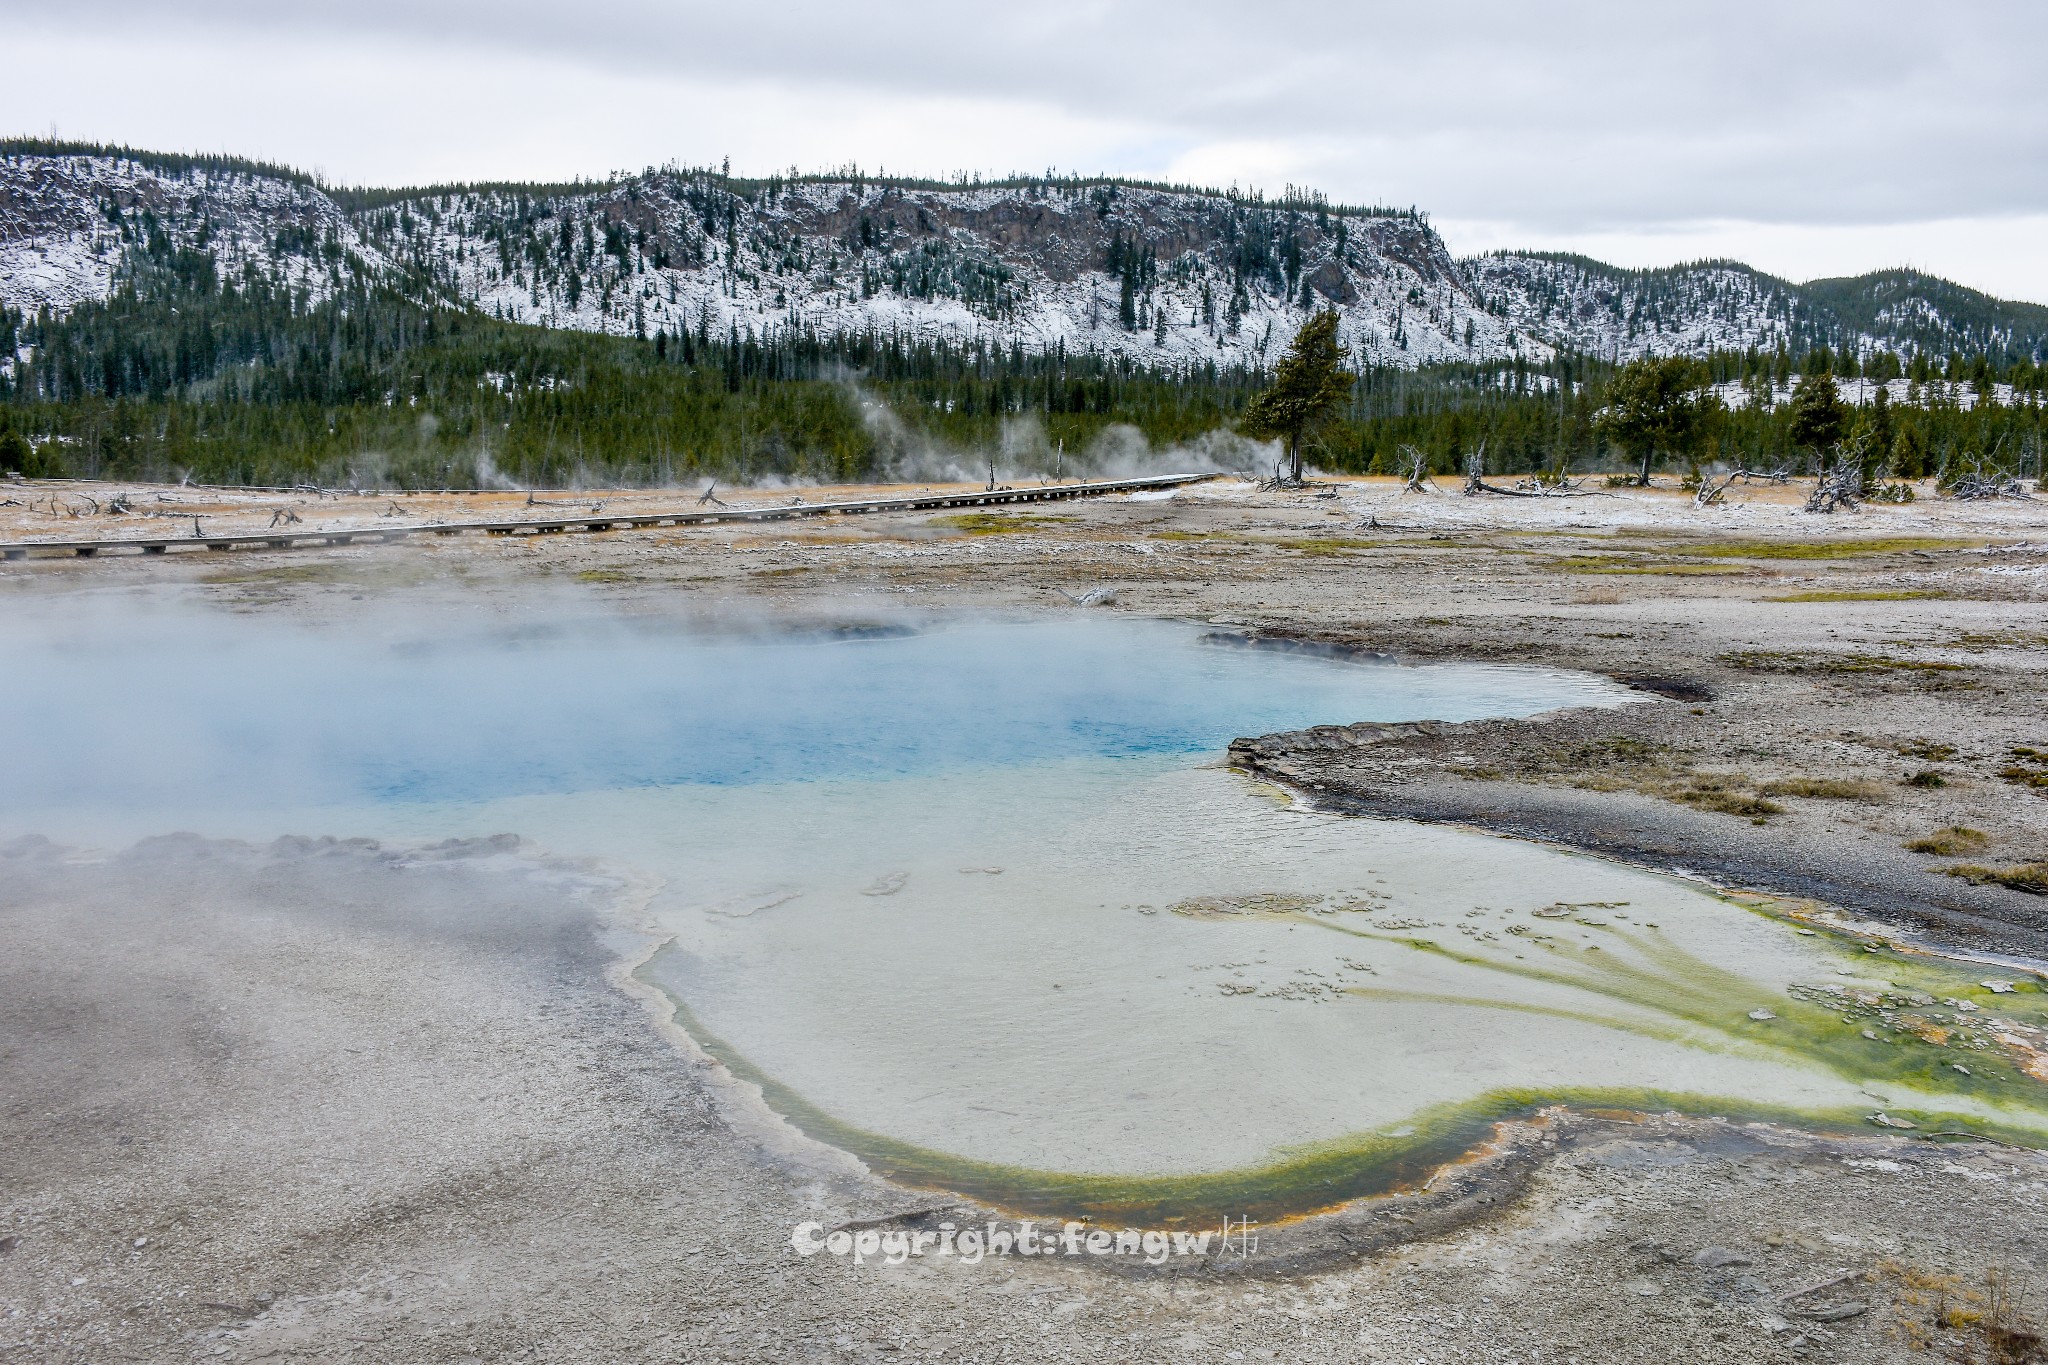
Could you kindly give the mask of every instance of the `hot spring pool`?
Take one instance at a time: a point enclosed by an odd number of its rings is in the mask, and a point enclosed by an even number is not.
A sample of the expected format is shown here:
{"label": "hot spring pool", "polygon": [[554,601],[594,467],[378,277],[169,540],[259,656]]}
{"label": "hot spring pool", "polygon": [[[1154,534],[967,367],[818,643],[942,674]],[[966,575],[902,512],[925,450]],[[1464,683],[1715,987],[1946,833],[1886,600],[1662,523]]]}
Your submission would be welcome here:
{"label": "hot spring pool", "polygon": [[[1376,664],[1213,645],[1193,626],[1103,620],[738,637],[543,622],[520,630],[330,634],[215,619],[194,639],[22,635],[28,684],[0,725],[7,751],[31,755],[0,812],[9,826],[336,834],[417,840],[514,830],[558,853],[598,857],[660,883],[647,911],[661,943],[637,970],[698,1042],[794,1127],[894,1177],[1037,1212],[1166,1219],[1301,1212],[1401,1184],[1482,1141],[1497,1120],[1561,1102],[1862,1126],[1869,1116],[2048,1139],[2040,982],[1986,987],[1987,971],[1800,925],[1685,882],[1476,832],[1322,815],[1219,764],[1230,738],[1329,722],[1475,718],[1617,702],[1627,695],[1602,679],[1534,669]],[[125,715],[149,751],[66,725],[94,705]]]}

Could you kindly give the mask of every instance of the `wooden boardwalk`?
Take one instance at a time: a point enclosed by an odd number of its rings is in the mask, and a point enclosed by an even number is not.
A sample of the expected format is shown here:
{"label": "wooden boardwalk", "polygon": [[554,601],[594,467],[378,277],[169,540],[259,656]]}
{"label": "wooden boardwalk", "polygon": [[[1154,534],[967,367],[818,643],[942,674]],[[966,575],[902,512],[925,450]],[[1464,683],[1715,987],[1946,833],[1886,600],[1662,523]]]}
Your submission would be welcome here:
{"label": "wooden boardwalk", "polygon": [[1217,477],[1213,474],[1189,474],[1070,484],[813,503],[797,502],[762,507],[713,508],[696,505],[687,510],[625,514],[592,513],[581,515],[328,529],[277,528],[253,533],[71,539],[0,542],[0,557],[16,561],[32,555],[94,557],[104,553],[164,554],[174,550],[227,551],[248,548],[284,549],[395,542],[419,535],[536,535],[569,532],[596,532],[724,523],[748,523],[899,511],[920,511],[1025,504],[1177,487]]}

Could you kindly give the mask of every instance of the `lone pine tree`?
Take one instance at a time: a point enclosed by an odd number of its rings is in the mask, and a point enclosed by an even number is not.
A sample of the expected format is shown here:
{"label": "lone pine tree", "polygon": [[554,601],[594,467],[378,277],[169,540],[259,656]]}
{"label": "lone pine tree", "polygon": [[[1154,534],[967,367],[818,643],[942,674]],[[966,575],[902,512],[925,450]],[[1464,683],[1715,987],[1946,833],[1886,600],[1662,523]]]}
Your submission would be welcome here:
{"label": "lone pine tree", "polygon": [[1273,384],[1247,403],[1239,430],[1260,440],[1278,438],[1285,442],[1289,481],[1299,484],[1302,476],[1301,444],[1305,436],[1328,417],[1349,397],[1357,376],[1342,368],[1342,355],[1337,342],[1338,314],[1332,309],[1316,313],[1299,331],[1275,370]]}
{"label": "lone pine tree", "polygon": [[1598,417],[1601,434],[1638,458],[1641,464],[1634,483],[1648,487],[1650,467],[1657,454],[1678,455],[1692,453],[1705,433],[1709,401],[1703,390],[1707,375],[1704,367],[1686,357],[1641,358],[1622,367],[1607,387],[1607,406]]}

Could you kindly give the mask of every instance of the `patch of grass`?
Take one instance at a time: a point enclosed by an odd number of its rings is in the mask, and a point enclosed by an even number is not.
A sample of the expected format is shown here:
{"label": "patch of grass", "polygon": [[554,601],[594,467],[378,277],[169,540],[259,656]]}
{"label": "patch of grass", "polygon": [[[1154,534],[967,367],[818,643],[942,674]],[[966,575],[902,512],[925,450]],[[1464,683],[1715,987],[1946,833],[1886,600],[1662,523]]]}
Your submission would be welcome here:
{"label": "patch of grass", "polygon": [[1894,591],[1876,590],[1842,590],[1838,591],[1812,591],[1761,599],[1765,601],[1786,603],[1821,602],[1897,601],[1940,599],[1947,595],[1939,591],[1903,590]]}
{"label": "patch of grass", "polygon": [[1573,556],[1552,561],[1548,567],[1558,571],[1583,574],[1651,576],[1725,576],[1746,574],[1747,570],[1732,566],[1688,562],[1681,560],[1662,560],[1600,556]]}
{"label": "patch of grass", "polygon": [[2012,746],[2009,751],[2015,762],[2001,769],[1999,775],[2005,780],[2014,784],[2036,789],[2048,789],[2048,753],[2029,746]]}
{"label": "patch of grass", "polygon": [[1744,576],[1748,571],[1734,567],[1684,563],[1680,562],[1665,565],[1601,570],[1588,570],[1583,572],[1616,574],[1620,575],[1691,576]]}
{"label": "patch of grass", "polygon": [[1201,532],[1178,530],[1164,530],[1151,533],[1150,538],[1159,540],[1189,542],[1216,540],[1229,540],[1237,538],[1231,533],[1224,531]]}
{"label": "patch of grass", "polygon": [[1956,857],[1981,851],[1990,844],[1989,836],[1974,828],[1962,826],[1950,826],[1937,830],[1934,834],[1905,843],[1907,851],[1942,857]]}
{"label": "patch of grass", "polygon": [[1910,1352],[1958,1362],[1981,1362],[1985,1365],[2037,1365],[2048,1358],[2041,1327],[2028,1316],[2022,1306],[2028,1287],[2023,1280],[2017,1286],[2011,1273],[1997,1268],[1986,1272],[1982,1290],[1971,1287],[1955,1275],[1887,1261],[1879,1265],[1878,1274],[1896,1285],[1896,1334]]}
{"label": "patch of grass", "polygon": [[1967,672],[1966,665],[1943,662],[1920,661],[1872,654],[1821,655],[1774,651],[1751,650],[1719,655],[1719,661],[1736,668],[1753,672],[1846,674],[1895,672]]}
{"label": "patch of grass", "polygon": [[1953,642],[1956,646],[1976,650],[2003,648],[2048,648],[2048,634],[2021,632],[1966,632],[1955,635]]}
{"label": "patch of grass", "polygon": [[976,512],[933,518],[926,524],[958,530],[970,535],[984,535],[1028,532],[1058,523],[1075,521],[1075,517],[1047,515],[1025,515],[983,512]]}
{"label": "patch of grass", "polygon": [[1685,552],[1693,555],[1749,559],[1829,560],[1924,550],[1981,548],[1986,541],[1931,537],[1897,537],[1852,541],[1762,541],[1707,543],[1687,546]]}
{"label": "patch of grass", "polygon": [[1860,779],[1798,777],[1767,782],[1761,789],[1767,795],[1839,800],[1883,801],[1887,794],[1879,783]]}
{"label": "patch of grass", "polygon": [[1300,538],[1269,542],[1277,548],[1291,550],[1311,555],[1339,555],[1351,551],[1384,548],[1389,542],[1349,538]]}
{"label": "patch of grass", "polygon": [[1954,746],[1921,740],[1909,742],[1899,745],[1896,751],[1903,756],[1914,757],[1936,762],[1946,761],[1955,757],[1959,750]]}
{"label": "patch of grass", "polygon": [[613,583],[634,581],[632,574],[614,570],[582,570],[574,576],[580,581],[592,583]]}
{"label": "patch of grass", "polygon": [[1999,867],[1970,864],[1960,864],[1941,869],[1944,874],[1964,879],[1974,885],[1993,884],[2029,894],[2048,896],[2048,862],[2036,862]]}
{"label": "patch of grass", "polygon": [[769,569],[753,571],[749,576],[753,578],[777,578],[804,574],[812,570],[807,566],[790,567]]}
{"label": "patch of grass", "polygon": [[1710,781],[1696,779],[1691,785],[1671,793],[1670,800],[1719,813],[1749,817],[1760,822],[1785,810],[1783,806],[1760,795]]}
{"label": "patch of grass", "polygon": [[1659,775],[1669,775],[1674,769],[1668,760],[1669,746],[1635,736],[1615,734],[1566,747],[1548,749],[1524,756],[1523,767],[1535,772],[1583,772],[1594,778],[1613,774],[1620,769],[1654,769]]}
{"label": "patch of grass", "polygon": [[1554,755],[1582,769],[1570,779],[1571,785],[1588,790],[1607,792],[1633,791],[1697,809],[1748,818],[1761,825],[1786,808],[1763,793],[1749,776],[1738,773],[1712,773],[1691,771],[1664,746],[1630,737],[1615,737]]}
{"label": "patch of grass", "polygon": [[1939,789],[1949,786],[1947,775],[1935,769],[1926,769],[1902,778],[1901,784],[1910,787],[1922,789]]}

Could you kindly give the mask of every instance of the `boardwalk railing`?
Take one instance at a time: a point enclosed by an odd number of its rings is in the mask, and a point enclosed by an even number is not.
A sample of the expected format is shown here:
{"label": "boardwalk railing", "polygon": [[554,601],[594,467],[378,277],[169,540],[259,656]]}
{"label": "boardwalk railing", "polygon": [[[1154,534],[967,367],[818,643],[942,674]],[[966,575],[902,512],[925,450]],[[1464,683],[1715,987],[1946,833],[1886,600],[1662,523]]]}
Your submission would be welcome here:
{"label": "boardwalk railing", "polygon": [[614,514],[597,511],[581,515],[321,529],[277,528],[254,533],[64,539],[0,542],[0,557],[16,561],[32,554],[92,557],[105,552],[166,553],[171,550],[203,549],[217,551],[256,547],[280,549],[399,541],[417,535],[453,535],[478,532],[499,535],[535,535],[574,531],[594,532],[708,524],[764,522],[828,516],[1010,505],[1171,488],[1218,477],[1213,474],[1188,474],[1025,488],[1013,488],[737,508],[694,506],[685,510]]}

